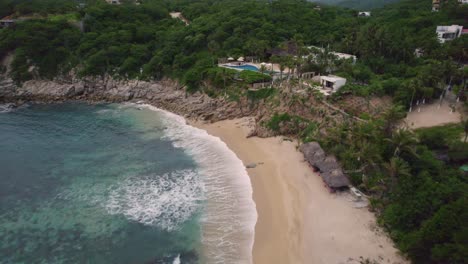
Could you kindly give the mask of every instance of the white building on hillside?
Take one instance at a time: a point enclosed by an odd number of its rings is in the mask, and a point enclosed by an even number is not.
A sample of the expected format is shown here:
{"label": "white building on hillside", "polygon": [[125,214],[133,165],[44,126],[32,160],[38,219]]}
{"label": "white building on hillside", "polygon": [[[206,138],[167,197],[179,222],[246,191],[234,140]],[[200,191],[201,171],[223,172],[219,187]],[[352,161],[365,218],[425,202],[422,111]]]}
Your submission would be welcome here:
{"label": "white building on hillside", "polygon": [[322,87],[322,89],[327,90],[329,90],[331,94],[332,93],[336,92],[342,87],[346,84],[346,79],[338,76],[333,75],[330,75],[326,76],[320,76],[320,83]]}
{"label": "white building on hillside", "polygon": [[468,4],[468,0],[459,0],[457,1],[461,4]]}
{"label": "white building on hillside", "polygon": [[[356,63],[357,59],[358,58],[354,55],[343,53],[331,51],[329,51],[329,54],[332,54],[336,59],[341,60],[352,60],[353,63]],[[326,51],[324,50],[326,49],[315,46],[308,46],[307,48],[313,52],[314,50],[314,49],[319,51],[322,53]],[[306,58],[311,55],[307,55],[309,56],[303,56],[303,58]],[[312,57],[313,55],[315,60],[315,54],[312,54]]]}
{"label": "white building on hillside", "polygon": [[453,25],[449,26],[437,26],[436,32],[440,43],[445,43],[446,41],[450,41],[457,38],[461,35],[463,30],[463,26],[456,25]]}
{"label": "white building on hillside", "polygon": [[371,16],[371,12],[367,11],[360,11],[358,14],[359,17],[369,17]]}

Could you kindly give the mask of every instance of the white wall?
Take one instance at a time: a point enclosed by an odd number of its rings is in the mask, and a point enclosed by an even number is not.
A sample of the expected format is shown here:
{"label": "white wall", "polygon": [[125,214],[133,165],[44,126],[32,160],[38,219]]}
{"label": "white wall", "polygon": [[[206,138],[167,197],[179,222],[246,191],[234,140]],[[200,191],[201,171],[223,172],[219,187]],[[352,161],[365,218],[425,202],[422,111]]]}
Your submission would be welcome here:
{"label": "white wall", "polygon": [[333,88],[336,92],[337,91],[346,84],[346,79],[341,79],[337,80],[334,84]]}

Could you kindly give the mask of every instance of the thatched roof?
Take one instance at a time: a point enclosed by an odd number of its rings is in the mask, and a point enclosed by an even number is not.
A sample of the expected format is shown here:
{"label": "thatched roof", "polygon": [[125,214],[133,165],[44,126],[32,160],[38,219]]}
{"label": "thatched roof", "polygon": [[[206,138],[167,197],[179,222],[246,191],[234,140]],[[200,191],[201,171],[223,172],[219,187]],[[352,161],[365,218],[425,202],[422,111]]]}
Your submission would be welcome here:
{"label": "thatched roof", "polygon": [[327,156],[326,156],[321,163],[317,166],[322,172],[331,171],[338,169],[340,169],[340,166],[335,156],[331,155]]}
{"label": "thatched roof", "polygon": [[329,187],[334,188],[347,187],[350,183],[346,176],[343,172],[335,156],[331,155],[326,155],[324,151],[317,142],[312,142],[301,145],[300,150],[304,155],[305,159],[309,162],[309,164],[319,169],[322,177]]}
{"label": "thatched roof", "polygon": [[336,188],[346,187],[346,186],[350,185],[350,183],[348,179],[344,174],[341,168],[322,173],[321,175],[323,179],[329,187]]}
{"label": "thatched roof", "polygon": [[311,143],[307,143],[300,146],[300,150],[304,155],[305,159],[313,166],[317,167],[318,169],[318,165],[325,159],[325,153],[318,143],[316,142],[309,142]]}

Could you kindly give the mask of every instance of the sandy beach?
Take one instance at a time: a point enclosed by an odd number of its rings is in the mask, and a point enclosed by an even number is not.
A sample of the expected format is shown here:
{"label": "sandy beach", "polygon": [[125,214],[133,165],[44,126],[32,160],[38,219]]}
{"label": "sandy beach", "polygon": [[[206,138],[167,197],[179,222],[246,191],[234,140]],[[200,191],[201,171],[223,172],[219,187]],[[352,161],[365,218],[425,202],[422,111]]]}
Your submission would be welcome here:
{"label": "sandy beach", "polygon": [[438,102],[435,103],[422,105],[415,107],[411,113],[409,113],[405,119],[405,123],[409,128],[414,129],[425,127],[430,127],[444,125],[450,123],[459,123],[461,119],[461,113],[458,111],[452,112],[448,102],[444,102],[439,106]]}
{"label": "sandy beach", "polygon": [[394,247],[392,241],[381,231],[376,226],[374,215],[365,208],[355,208],[350,196],[345,194],[331,194],[323,185],[321,178],[309,168],[301,153],[296,151],[297,143],[283,140],[279,137],[263,139],[254,137],[246,139],[252,120],[246,118],[223,121],[211,124],[196,123],[191,125],[207,130],[210,134],[221,138],[245,164],[256,163],[257,167],[248,169],[253,188],[253,198],[256,204],[258,219],[255,230],[255,238],[253,252],[254,264],[278,264],[322,263],[326,264],[343,263],[359,263],[360,256],[384,263],[406,263]]}

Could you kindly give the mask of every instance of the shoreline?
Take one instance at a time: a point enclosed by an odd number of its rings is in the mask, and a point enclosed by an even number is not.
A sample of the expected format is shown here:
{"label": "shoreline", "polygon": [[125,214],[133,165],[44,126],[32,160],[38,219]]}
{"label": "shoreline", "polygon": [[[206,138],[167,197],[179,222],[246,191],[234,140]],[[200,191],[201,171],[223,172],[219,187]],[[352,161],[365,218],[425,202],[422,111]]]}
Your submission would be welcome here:
{"label": "shoreline", "polygon": [[321,178],[309,168],[302,155],[296,148],[297,142],[285,141],[280,137],[264,138],[246,137],[253,124],[248,117],[211,123],[204,123],[197,121],[188,121],[189,125],[206,130],[209,134],[221,138],[245,165],[255,163],[256,167],[247,169],[252,185],[254,200],[257,208],[258,218],[256,226],[252,256],[254,264],[315,263],[319,264],[348,263],[358,263],[364,259],[374,260],[380,263],[408,263],[400,254],[389,237],[378,228],[374,214],[363,208],[354,208],[350,196],[345,193],[331,194],[323,185]]}
{"label": "shoreline", "polygon": [[185,116],[187,124],[206,131],[211,135],[220,138],[244,164],[256,163],[256,167],[247,170],[253,188],[253,199],[256,204],[258,217],[255,230],[252,258],[254,264],[317,263],[329,264],[338,263],[361,263],[360,260],[375,260],[379,263],[409,263],[398,252],[390,238],[378,228],[374,214],[365,209],[353,208],[353,203],[346,196],[329,193],[319,176],[311,170],[298,150],[296,142],[284,141],[282,137],[260,138],[256,137],[246,138],[255,123],[248,117],[209,123]]}

